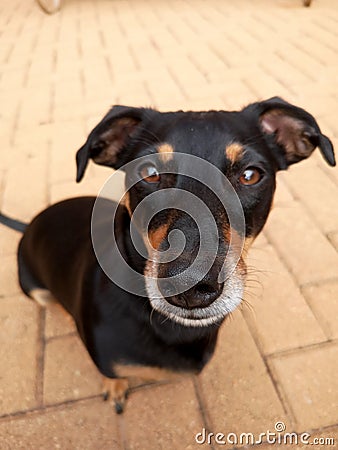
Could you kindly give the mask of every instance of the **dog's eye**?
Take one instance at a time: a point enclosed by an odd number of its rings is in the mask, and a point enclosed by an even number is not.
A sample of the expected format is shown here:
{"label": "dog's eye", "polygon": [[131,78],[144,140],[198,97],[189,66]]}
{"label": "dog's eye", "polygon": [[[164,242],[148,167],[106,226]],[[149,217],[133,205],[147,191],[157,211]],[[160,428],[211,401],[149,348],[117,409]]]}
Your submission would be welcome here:
{"label": "dog's eye", "polygon": [[157,170],[156,167],[150,164],[149,164],[142,166],[142,167],[139,172],[139,173],[143,180],[144,181],[148,183],[158,183],[160,180],[160,175]]}
{"label": "dog's eye", "polygon": [[244,185],[252,185],[256,184],[261,180],[262,176],[262,174],[257,168],[253,167],[249,167],[243,172],[239,179],[240,183]]}

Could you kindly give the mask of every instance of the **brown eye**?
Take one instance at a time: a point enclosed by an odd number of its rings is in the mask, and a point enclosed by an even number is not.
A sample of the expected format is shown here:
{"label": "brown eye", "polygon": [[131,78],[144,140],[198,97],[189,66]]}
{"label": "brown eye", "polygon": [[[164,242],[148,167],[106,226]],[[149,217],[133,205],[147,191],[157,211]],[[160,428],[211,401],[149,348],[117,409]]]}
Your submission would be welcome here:
{"label": "brown eye", "polygon": [[158,183],[160,180],[160,175],[157,170],[155,166],[148,164],[150,165],[145,165],[141,168],[139,173],[143,180],[144,181],[148,183]]}
{"label": "brown eye", "polygon": [[242,174],[239,179],[240,183],[244,185],[253,185],[258,183],[262,177],[262,176],[261,172],[257,169],[253,167],[248,167]]}

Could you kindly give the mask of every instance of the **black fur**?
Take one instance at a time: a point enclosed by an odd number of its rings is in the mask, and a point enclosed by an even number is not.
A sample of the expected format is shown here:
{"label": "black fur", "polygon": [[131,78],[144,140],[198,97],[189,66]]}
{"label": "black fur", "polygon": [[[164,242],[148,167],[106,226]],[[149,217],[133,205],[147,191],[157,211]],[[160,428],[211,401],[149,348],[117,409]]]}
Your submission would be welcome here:
{"label": "black fur", "polygon": [[[221,320],[213,325],[201,327],[184,326],[152,310],[145,287],[139,297],[122,290],[107,277],[97,262],[91,243],[90,226],[94,197],[84,197],[64,201],[48,208],[35,218],[26,229],[19,248],[19,270],[22,289],[28,294],[36,287],[47,288],[74,318],[81,338],[98,368],[106,377],[115,377],[114,364],[146,365],[198,373],[212,356]],[[261,230],[269,213],[275,188],[275,172],[309,156],[317,145],[330,166],[335,164],[332,144],[321,132],[313,117],[308,113],[277,98],[266,101],[252,104],[238,112],[211,111],[207,112],[180,112],[161,113],[151,109],[115,106],[90,134],[86,143],[77,153],[78,181],[82,178],[89,160],[115,168],[144,155],[155,153],[160,144],[167,143],[177,152],[192,154],[208,161],[220,169],[232,183],[243,206],[246,222],[246,236],[255,237]],[[140,201],[150,193],[168,186],[174,186],[192,192],[208,204],[216,217],[219,230],[227,221],[227,216],[212,198],[212,194],[189,177],[168,175],[157,185],[140,182],[130,189],[130,207],[131,213]],[[131,243],[129,234],[130,216],[124,205],[118,205],[115,231],[119,247],[126,260],[139,274],[144,272],[146,260],[139,256]],[[194,235],[194,227],[184,213],[170,210],[159,214],[151,224],[152,231],[172,220],[168,229],[179,228],[188,235],[191,248],[199,244]],[[245,169],[253,166],[259,169],[262,178],[254,187],[239,184],[239,178]],[[239,143],[244,149],[243,156],[233,163],[226,157],[225,148],[233,142]],[[107,209],[107,223],[102,224],[103,229],[110,226],[109,211],[117,206],[103,200],[103,207]],[[218,256],[221,260],[228,243],[223,235]],[[168,274],[183,261],[165,265],[163,271]],[[165,235],[160,245],[166,247]],[[288,142],[288,136],[292,136],[292,141]]]}

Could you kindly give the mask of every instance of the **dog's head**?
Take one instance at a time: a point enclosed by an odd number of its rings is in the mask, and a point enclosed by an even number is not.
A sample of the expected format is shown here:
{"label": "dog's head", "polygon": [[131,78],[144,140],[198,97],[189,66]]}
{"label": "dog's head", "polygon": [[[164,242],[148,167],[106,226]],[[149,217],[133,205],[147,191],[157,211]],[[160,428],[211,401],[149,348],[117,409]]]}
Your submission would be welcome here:
{"label": "dog's head", "polygon": [[[270,210],[274,193],[276,172],[308,157],[317,146],[329,165],[334,166],[335,162],[332,144],[321,132],[314,118],[307,112],[276,97],[265,101],[252,104],[238,112],[213,111],[205,112],[173,112],[163,113],[150,109],[115,106],[91,132],[86,143],[77,153],[77,181],[81,180],[89,160],[117,169],[126,167],[127,192],[124,203],[131,217],[142,202],[142,214],[138,214],[137,224],[147,248],[148,255],[144,272],[148,296],[153,308],[165,316],[185,326],[206,326],[220,322],[241,303],[246,274],[243,248],[247,248],[263,228]],[[238,220],[231,220],[234,203],[229,199],[235,193],[244,221],[244,229],[239,229]],[[146,227],[144,217],[151,217]],[[179,244],[175,245],[175,233]]]}

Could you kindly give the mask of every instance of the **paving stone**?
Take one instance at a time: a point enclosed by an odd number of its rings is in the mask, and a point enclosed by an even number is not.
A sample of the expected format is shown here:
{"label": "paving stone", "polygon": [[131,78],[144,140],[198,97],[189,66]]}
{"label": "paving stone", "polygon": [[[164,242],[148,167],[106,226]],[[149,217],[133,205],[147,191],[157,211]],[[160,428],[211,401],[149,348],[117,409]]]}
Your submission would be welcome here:
{"label": "paving stone", "polygon": [[303,36],[301,40],[297,44],[297,45],[301,51],[303,49],[306,54],[309,47],[311,50],[311,56],[314,57],[318,61],[324,64],[329,60],[334,60],[335,58],[334,50],[331,48],[320,42],[320,40],[313,36]]}
{"label": "paving stone", "polygon": [[[264,250],[269,244],[264,234],[264,232],[263,232],[258,235],[253,243],[251,248],[254,249],[259,250],[263,249]],[[250,255],[250,251],[252,250],[248,250],[248,255]]]}
{"label": "paving stone", "polygon": [[271,359],[270,362],[295,416],[297,424],[297,431],[333,425],[337,423],[338,387],[338,379],[336,375],[336,366],[338,355],[338,344],[330,344],[322,347],[318,347]]}
{"label": "paving stone", "polygon": [[129,450],[142,450],[146,448],[150,450],[162,448],[196,449],[201,447],[195,442],[195,435],[201,431],[203,427],[203,423],[193,385],[191,378],[181,382],[155,387],[140,390],[131,394],[125,411],[123,417],[125,421],[125,432]]}
{"label": "paving stone", "polygon": [[337,206],[338,190],[338,185],[332,181],[315,165],[308,160],[301,165],[294,165],[285,178],[287,184],[290,188],[296,198],[304,204],[314,220],[325,233],[330,233],[336,229],[338,221],[338,210]]}
{"label": "paving stone", "polygon": [[[273,248],[269,246],[262,249],[252,249],[249,254],[249,263],[250,271],[246,299],[252,308],[243,307],[243,312],[250,325],[250,327],[256,335],[260,343],[263,352],[267,354],[322,342],[327,340],[326,336],[318,323],[314,315],[295,282],[281,262]],[[255,273],[255,269],[259,275],[259,284]]]}
{"label": "paving stone", "polygon": [[[328,166],[322,158],[318,153],[316,155],[315,153],[316,163],[320,168],[328,177],[331,180],[337,185],[338,183],[338,171],[335,167],[332,171],[332,167]],[[323,125],[324,133],[325,133],[330,136],[334,149],[337,149],[338,139],[337,136],[336,138],[333,131],[325,126],[325,118],[321,119],[322,123],[323,121]]]}
{"label": "paving stone", "polygon": [[85,142],[85,138],[84,121],[80,120],[73,120],[75,121],[60,122],[54,126],[52,134],[51,149],[49,169],[49,182],[52,183],[74,180],[75,182],[76,168],[75,156],[77,151]]}
{"label": "paving stone", "polygon": [[[262,60],[261,65],[265,70],[280,82],[289,86],[293,86],[296,84],[303,85],[307,83],[312,79],[304,72],[299,70],[292,65],[287,61],[284,60],[279,56],[273,53],[269,55],[269,58]],[[274,49],[274,42],[272,46]],[[257,32],[256,28],[254,32]]]}
{"label": "paving stone", "polygon": [[7,227],[3,225],[0,225],[0,254],[2,258],[5,255],[15,255],[17,251],[19,241],[21,238],[21,233],[18,232]]}
{"label": "paving stone", "polygon": [[13,148],[10,150],[13,154],[13,162],[9,167],[23,163],[26,159],[43,158],[46,153],[48,156],[49,144],[53,127],[53,126],[47,119],[33,128],[30,126],[19,128],[21,129],[15,128],[15,132],[13,138]]}
{"label": "paving stone", "polygon": [[333,339],[338,338],[338,279],[330,282],[304,287],[302,291],[313,311],[322,328],[329,339]]}
{"label": "paving stone", "polygon": [[278,174],[277,172],[276,183],[276,190],[273,202],[273,208],[278,206],[282,207],[285,203],[286,205],[294,200],[294,198],[287,183],[288,174],[283,173],[279,172]]}
{"label": "paving stone", "polygon": [[11,296],[11,295],[20,293],[20,288],[18,283],[17,268],[17,258],[15,253],[9,255],[1,257],[0,274],[0,298],[7,296]]}
{"label": "paving stone", "polygon": [[50,120],[51,116],[51,95],[51,86],[47,86],[43,91],[40,87],[35,88],[25,89],[24,95],[20,107],[18,118],[18,128],[34,126],[38,126],[40,124]]}
{"label": "paving stone", "polygon": [[47,164],[47,155],[44,153],[37,156],[27,157],[20,163],[10,168],[7,174],[5,188],[3,196],[3,207],[4,211],[13,217],[24,221],[28,221],[36,214],[45,207],[47,200],[46,190]]}
{"label": "paving stone", "polygon": [[299,70],[304,72],[311,77],[317,70],[320,71],[321,67],[321,63],[314,58],[311,54],[305,53],[294,45],[290,43],[284,42],[284,45],[277,50],[276,53],[281,59],[285,59],[288,63]]}
{"label": "paving stone", "polygon": [[333,113],[326,115],[322,119],[325,125],[330,129],[331,129],[334,134],[334,138],[338,136],[338,127],[336,117],[337,117],[335,113],[333,111]]}
{"label": "paving stone", "polygon": [[334,232],[329,234],[329,236],[328,236],[330,241],[333,245],[334,247],[337,251],[338,253],[338,231],[336,231]]}
{"label": "paving stone", "polygon": [[200,376],[203,400],[211,420],[212,432],[217,433],[239,433],[246,432],[259,433],[267,429],[271,429],[277,421],[281,420],[287,423],[288,421],[271,379],[259,352],[248,330],[246,323],[237,311],[231,319],[226,321],[222,328],[218,341],[218,346],[215,356],[204,370]]}
{"label": "paving stone", "polygon": [[0,415],[8,414],[33,408],[37,406],[36,391],[37,361],[37,356],[39,347],[38,340],[38,330],[39,326],[38,315],[38,307],[32,302],[22,295],[8,298],[1,298],[0,319],[0,358],[2,365],[0,380]]}
{"label": "paving stone", "polygon": [[72,121],[77,120],[83,116],[84,116],[84,111],[86,103],[83,98],[77,101],[72,101],[71,109],[68,104],[56,104],[53,109],[52,120],[57,123],[61,123],[60,122],[65,124]]}
{"label": "paving stone", "polygon": [[99,399],[93,399],[77,403],[32,414],[9,421],[0,422],[0,441],[2,450],[37,450],[56,449],[89,450],[99,449],[106,450],[121,450],[117,421],[117,417],[110,404]]}
{"label": "paving stone", "polygon": [[60,82],[56,85],[55,89],[54,98],[55,106],[65,105],[72,106],[73,102],[81,101],[83,95],[81,82],[77,79],[72,79],[74,80],[69,80]]}
{"label": "paving stone", "polygon": [[[320,122],[322,131],[325,133],[325,129],[324,122],[322,124],[322,116],[324,119],[327,115],[336,113],[337,107],[337,99],[333,98],[329,93],[325,93],[321,90],[315,92],[315,95],[309,95],[309,93],[300,90],[299,99],[299,103],[303,105],[304,109],[306,109],[312,113],[316,118]],[[292,86],[293,90],[299,87],[294,85]],[[331,80],[327,79],[326,82],[331,84]]]}
{"label": "paving stone", "polygon": [[280,208],[276,208],[271,211],[265,231],[271,243],[275,246],[292,273],[300,284],[310,283],[331,278],[337,276],[338,264],[338,256],[336,252],[311,219],[304,208],[298,202],[294,202],[287,207]]}
{"label": "paving stone", "polygon": [[76,333],[76,326],[71,316],[65,311],[61,305],[55,302],[48,305],[45,310],[45,335],[46,339],[67,335],[71,333]]}
{"label": "paving stone", "polygon": [[60,403],[102,393],[102,378],[90,358],[86,350],[78,336],[66,336],[48,341],[45,350],[44,389],[44,400],[46,404]]}
{"label": "paving stone", "polygon": [[290,96],[290,91],[284,86],[274,78],[265,72],[264,70],[256,69],[254,73],[250,72],[250,76],[245,76],[244,80],[251,90],[256,94],[258,98],[263,98],[261,99],[273,97],[277,91],[280,96],[287,98]]}
{"label": "paving stone", "polygon": [[[50,198],[51,204],[66,198],[89,195],[92,196],[98,196],[102,189],[105,189],[106,184],[109,183],[109,178],[112,174],[112,170],[97,170],[97,167],[89,166],[85,178],[79,183],[71,182],[57,183],[51,186]],[[125,191],[123,181],[123,177],[120,171],[112,180],[108,190],[111,199],[118,201],[121,199]]]}
{"label": "paving stone", "polygon": [[51,204],[58,202],[67,198],[71,198],[80,196],[97,195],[99,192],[103,184],[101,179],[94,180],[90,178],[90,174],[88,174],[87,179],[82,181],[79,185],[74,181],[59,183],[57,183],[51,186],[50,199]]}

